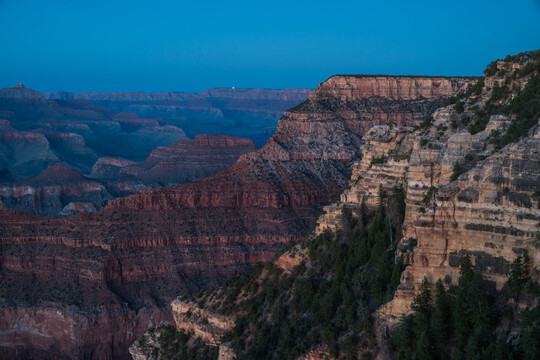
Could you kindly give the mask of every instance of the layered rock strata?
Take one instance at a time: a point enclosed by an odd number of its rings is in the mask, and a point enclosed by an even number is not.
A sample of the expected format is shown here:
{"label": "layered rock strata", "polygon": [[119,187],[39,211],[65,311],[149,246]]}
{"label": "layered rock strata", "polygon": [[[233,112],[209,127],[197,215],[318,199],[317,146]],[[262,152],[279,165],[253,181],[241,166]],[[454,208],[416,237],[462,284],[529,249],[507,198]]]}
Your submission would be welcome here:
{"label": "layered rock strata", "polygon": [[[381,309],[380,315],[398,316],[409,311],[411,302],[424,276],[433,283],[440,279],[447,285],[456,284],[459,278],[459,266],[464,255],[470,255],[475,265],[499,291],[508,279],[511,264],[517,256],[528,253],[534,268],[540,261],[538,246],[540,230],[539,225],[540,158],[539,125],[534,126],[522,139],[499,149],[494,145],[516,119],[514,115],[492,113],[483,130],[471,132],[470,124],[478,121],[479,109],[492,107],[494,88],[505,81],[496,76],[487,78],[482,92],[465,99],[464,110],[456,110],[456,105],[438,109],[433,115],[433,119],[418,129],[387,126],[374,127],[366,134],[362,160],[354,164],[350,187],[342,193],[340,202],[326,207],[318,222],[317,230],[321,233],[325,228],[336,229],[340,227],[343,206],[357,211],[363,203],[369,208],[376,208],[380,186],[388,195],[394,186],[403,186],[406,191],[406,208],[402,243],[398,245],[408,267],[404,271],[394,300]],[[515,89],[523,89],[530,77],[514,77]],[[498,101],[499,110],[517,94],[513,93]],[[540,276],[533,272],[533,279],[538,281]]]}
{"label": "layered rock strata", "polygon": [[[351,164],[360,157],[361,138],[372,124],[390,122],[417,123],[439,105],[445,95],[471,85],[472,79],[457,78],[437,86],[447,87],[447,92],[417,99],[377,96],[348,100],[328,91],[322,84],[304,104],[285,113],[274,136],[258,151],[242,155],[236,163],[225,171],[193,183],[173,188],[149,190],[124,198],[111,201],[103,210],[62,219],[50,219],[4,209],[0,215],[0,239],[2,248],[1,309],[14,315],[0,327],[1,339],[2,350],[42,354],[51,358],[60,356],[99,359],[128,357],[126,340],[134,341],[144,331],[138,327],[126,325],[145,308],[150,317],[139,319],[151,326],[165,319],[166,305],[176,295],[213,285],[222,278],[240,273],[255,263],[269,260],[283,243],[301,238],[316,219],[323,205],[328,203],[331,195],[342,193],[351,175]],[[35,331],[34,317],[21,317],[15,322],[16,314],[52,308],[79,328],[84,324],[89,324],[85,333],[52,333],[41,342],[27,341]],[[104,325],[111,316],[126,328]],[[418,76],[415,87],[426,87],[424,79]],[[358,84],[355,79],[349,86],[353,91]],[[354,109],[358,111],[358,116],[351,116]],[[98,347],[95,342],[98,337],[101,341]],[[389,77],[398,82],[400,77]],[[114,336],[121,331],[122,337]]]}

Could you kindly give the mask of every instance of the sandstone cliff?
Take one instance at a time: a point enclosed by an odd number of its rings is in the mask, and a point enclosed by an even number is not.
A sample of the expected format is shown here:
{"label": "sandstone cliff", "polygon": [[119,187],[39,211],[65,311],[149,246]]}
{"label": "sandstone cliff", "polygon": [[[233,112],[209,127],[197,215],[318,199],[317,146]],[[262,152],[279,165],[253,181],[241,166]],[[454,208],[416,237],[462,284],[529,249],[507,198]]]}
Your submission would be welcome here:
{"label": "sandstone cliff", "polygon": [[[358,210],[363,202],[370,208],[376,208],[379,185],[389,192],[392,187],[402,184],[406,189],[406,209],[401,250],[408,265],[404,272],[395,299],[381,310],[381,314],[397,316],[410,311],[409,306],[424,276],[433,284],[440,278],[448,285],[458,283],[461,258],[466,254],[471,255],[474,263],[499,291],[508,279],[511,262],[527,251],[535,267],[540,260],[536,245],[540,231],[537,193],[540,182],[538,124],[521,134],[523,139],[500,148],[502,144],[508,143],[515,124],[522,115],[508,114],[504,107],[510,105],[520,89],[525,89],[529,81],[534,81],[534,74],[520,72],[524,65],[510,64],[499,61],[496,66],[505,70],[486,78],[485,87],[477,86],[474,93],[469,92],[463,100],[458,97],[456,104],[439,109],[416,130],[397,127],[374,127],[367,133],[362,150],[365,157],[354,165],[350,187],[341,196],[341,202],[327,207],[318,222],[318,231],[340,228],[341,212],[344,207]],[[499,95],[499,83],[514,91]]]}

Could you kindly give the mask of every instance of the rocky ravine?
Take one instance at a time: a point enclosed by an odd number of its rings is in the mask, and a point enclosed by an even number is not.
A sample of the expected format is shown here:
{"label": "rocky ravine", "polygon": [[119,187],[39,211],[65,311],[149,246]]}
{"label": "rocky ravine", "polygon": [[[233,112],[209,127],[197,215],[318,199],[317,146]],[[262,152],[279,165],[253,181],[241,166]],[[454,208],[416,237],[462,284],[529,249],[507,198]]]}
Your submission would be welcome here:
{"label": "rocky ravine", "polygon": [[[334,81],[348,77],[341,76],[320,85],[305,103],[287,112],[279,122],[277,131],[261,150],[244,155],[228,170],[190,184],[172,188],[151,190],[113,201],[101,211],[60,219],[47,219],[36,215],[3,209],[0,215],[1,270],[0,307],[3,321],[0,330],[2,352],[12,357],[30,358],[37,354],[42,358],[71,357],[101,359],[128,357],[127,347],[147,328],[171,319],[167,306],[175,295],[215,284],[217,280],[243,271],[256,262],[269,260],[281,244],[302,237],[331,195],[343,191],[351,174],[350,166],[360,155],[361,137],[371,125],[390,122],[418,123],[440,105],[443,99],[476,81],[470,78],[439,78],[380,76],[359,78],[352,76],[343,84]],[[36,326],[35,315],[39,310],[54,314],[43,322],[49,328],[59,328],[65,320],[86,331],[52,332]],[[401,89],[406,86],[411,88],[406,92],[389,93],[388,89]],[[371,92],[358,94],[356,88],[374,88]],[[340,96],[341,91],[357,94],[350,99]],[[424,91],[435,86],[437,91]],[[108,324],[119,324],[123,329]]]}

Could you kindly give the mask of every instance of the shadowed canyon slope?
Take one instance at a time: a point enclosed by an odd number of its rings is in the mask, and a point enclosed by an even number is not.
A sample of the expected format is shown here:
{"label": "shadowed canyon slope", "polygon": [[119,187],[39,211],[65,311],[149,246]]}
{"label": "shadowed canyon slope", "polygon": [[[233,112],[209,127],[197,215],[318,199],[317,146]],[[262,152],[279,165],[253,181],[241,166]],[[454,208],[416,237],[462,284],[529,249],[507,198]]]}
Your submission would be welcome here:
{"label": "shadowed canyon slope", "polygon": [[107,202],[115,198],[129,195],[143,190],[187,183],[214,174],[227,168],[235,162],[240,155],[256,150],[252,140],[224,135],[197,135],[194,140],[181,139],[169,146],[162,146],[153,151],[147,159],[141,162],[136,162],[119,158],[99,158],[95,163],[90,174],[85,176],[61,163],[57,163],[49,167],[36,177],[14,182],[0,183],[0,199],[7,208],[25,211],[32,211],[42,215],[53,216],[69,216],[81,212],[92,212],[103,208]]}
{"label": "shadowed canyon slope", "polygon": [[[321,84],[304,103],[288,111],[279,121],[277,130],[264,147],[255,152],[245,154],[227,170],[196,182],[172,188],[149,190],[124,198],[113,200],[101,211],[60,219],[48,219],[32,214],[0,209],[0,239],[2,248],[1,317],[2,350],[9,354],[24,357],[40,356],[54,358],[61,356],[100,359],[127,357],[128,346],[148,327],[171,318],[167,303],[175,296],[189,290],[193,291],[215,284],[217,280],[243,271],[256,262],[269,260],[284,242],[298,239],[304,235],[332,194],[342,192],[351,176],[351,164],[360,157],[361,136],[373,125],[394,122],[401,124],[416,124],[440,106],[443,99],[470,85],[476,79],[466,78],[378,76],[370,77],[336,76]],[[67,332],[54,331],[66,323],[72,324]],[[39,327],[35,321],[36,315],[44,319]]]}
{"label": "shadowed canyon slope", "polygon": [[66,92],[46,93],[45,97],[52,99],[82,99],[117,112],[133,112],[143,117],[155,117],[164,119],[170,124],[184,129],[189,136],[193,137],[198,134],[225,134],[251,138],[257,146],[262,146],[275,131],[278,119],[282,116],[283,112],[305,100],[311,89],[286,89],[282,90],[266,89],[214,88],[198,93],[172,92],[156,92],[152,93],[134,92],[84,92],[77,94]]}

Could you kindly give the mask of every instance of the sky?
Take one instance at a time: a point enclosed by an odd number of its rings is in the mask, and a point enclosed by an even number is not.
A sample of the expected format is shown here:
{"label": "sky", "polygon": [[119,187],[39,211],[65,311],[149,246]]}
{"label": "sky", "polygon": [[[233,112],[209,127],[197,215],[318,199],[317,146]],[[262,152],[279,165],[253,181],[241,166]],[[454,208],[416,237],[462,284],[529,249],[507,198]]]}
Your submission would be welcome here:
{"label": "sky", "polygon": [[540,49],[540,0],[508,0],[400,1],[293,1],[172,1],[106,0],[78,1],[0,0],[0,87],[10,87],[20,82],[39,91],[201,91],[210,87],[312,88],[334,74],[475,75],[480,75],[489,61],[522,51]]}

